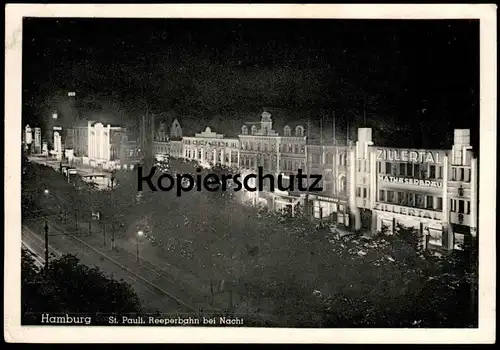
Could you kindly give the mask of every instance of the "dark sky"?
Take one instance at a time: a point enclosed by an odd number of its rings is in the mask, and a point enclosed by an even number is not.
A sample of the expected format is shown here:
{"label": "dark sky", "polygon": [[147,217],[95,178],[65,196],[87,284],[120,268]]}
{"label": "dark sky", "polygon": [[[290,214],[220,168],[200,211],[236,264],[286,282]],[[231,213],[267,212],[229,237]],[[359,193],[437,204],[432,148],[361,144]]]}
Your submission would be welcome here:
{"label": "dark sky", "polygon": [[62,114],[70,115],[63,96],[68,91],[76,91],[78,95],[76,106],[81,114],[104,113],[116,123],[137,119],[147,103],[157,113],[168,111],[194,119],[206,119],[221,114],[243,119],[252,114],[256,117],[266,105],[282,109],[287,118],[296,120],[308,118],[317,124],[320,117],[327,118],[335,111],[339,125],[370,126],[387,133],[398,133],[402,140],[412,139],[419,144],[431,142],[456,128],[471,128],[476,133],[479,119],[478,97],[479,91],[479,27],[477,21],[461,20],[303,20],[97,19],[25,19],[23,31],[23,64],[24,118],[38,124],[56,104]]}

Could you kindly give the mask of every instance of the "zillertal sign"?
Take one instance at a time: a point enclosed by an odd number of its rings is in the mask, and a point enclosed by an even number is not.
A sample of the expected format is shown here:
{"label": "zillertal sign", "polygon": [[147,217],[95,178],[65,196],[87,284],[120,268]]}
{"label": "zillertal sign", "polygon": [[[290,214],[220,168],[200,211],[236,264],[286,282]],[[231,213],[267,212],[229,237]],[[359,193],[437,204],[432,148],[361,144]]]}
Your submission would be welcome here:
{"label": "zillertal sign", "polygon": [[379,203],[375,203],[374,207],[373,209],[377,211],[392,213],[409,216],[429,219],[441,221],[442,217],[441,218],[442,213],[418,208],[411,208],[405,207],[389,204]]}
{"label": "zillertal sign", "polygon": [[411,150],[389,149],[377,149],[377,159],[387,161],[395,161],[415,163],[431,163],[440,164],[442,163],[441,154],[435,151],[419,150]]}
{"label": "zillertal sign", "polygon": [[440,188],[442,187],[442,183],[437,181],[426,180],[416,179],[404,177],[398,177],[382,175],[379,175],[379,181],[390,183],[404,184],[413,185],[424,187],[429,187]]}

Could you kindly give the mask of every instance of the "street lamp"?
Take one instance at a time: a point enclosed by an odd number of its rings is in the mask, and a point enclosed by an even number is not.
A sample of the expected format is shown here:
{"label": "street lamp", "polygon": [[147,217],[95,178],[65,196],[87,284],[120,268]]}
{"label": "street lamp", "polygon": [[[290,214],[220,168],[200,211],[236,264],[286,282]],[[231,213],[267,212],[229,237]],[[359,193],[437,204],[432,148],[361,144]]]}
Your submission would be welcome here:
{"label": "street lamp", "polygon": [[144,234],[145,233],[141,230],[137,232],[136,239],[137,256],[137,263],[139,263],[139,237],[142,237]]}

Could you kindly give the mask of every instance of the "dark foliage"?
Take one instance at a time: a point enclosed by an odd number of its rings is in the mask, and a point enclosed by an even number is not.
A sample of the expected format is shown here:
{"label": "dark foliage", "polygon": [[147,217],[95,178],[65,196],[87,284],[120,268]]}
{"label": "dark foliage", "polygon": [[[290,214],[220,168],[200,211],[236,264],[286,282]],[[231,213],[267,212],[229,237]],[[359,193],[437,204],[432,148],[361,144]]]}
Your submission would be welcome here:
{"label": "dark foliage", "polygon": [[87,313],[91,314],[108,313],[139,313],[141,309],[140,300],[130,285],[122,280],[118,281],[108,278],[98,268],[91,268],[80,263],[74,255],[65,255],[58,259],[52,261],[46,274],[36,266],[34,261],[29,252],[22,250],[22,273],[21,286],[23,323],[30,323],[35,315],[43,312],[60,313]]}

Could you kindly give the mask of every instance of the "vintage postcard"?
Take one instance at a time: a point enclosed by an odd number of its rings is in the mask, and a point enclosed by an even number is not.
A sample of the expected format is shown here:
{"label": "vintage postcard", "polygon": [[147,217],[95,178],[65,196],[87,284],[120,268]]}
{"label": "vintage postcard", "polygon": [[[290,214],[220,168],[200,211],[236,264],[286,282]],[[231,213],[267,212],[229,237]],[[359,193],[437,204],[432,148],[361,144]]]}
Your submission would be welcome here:
{"label": "vintage postcard", "polygon": [[496,137],[496,5],[196,5],[97,5],[11,4],[6,6],[5,157],[5,261],[4,336],[8,342],[41,343],[153,342],[166,343],[491,343],[495,342]]}

